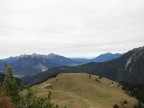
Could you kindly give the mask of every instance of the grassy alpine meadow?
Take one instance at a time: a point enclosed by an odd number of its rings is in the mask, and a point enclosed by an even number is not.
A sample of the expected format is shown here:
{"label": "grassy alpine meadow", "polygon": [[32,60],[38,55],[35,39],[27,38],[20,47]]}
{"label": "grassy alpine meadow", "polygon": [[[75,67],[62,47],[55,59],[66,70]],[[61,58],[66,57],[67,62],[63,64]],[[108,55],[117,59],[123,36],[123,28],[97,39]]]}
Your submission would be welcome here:
{"label": "grassy alpine meadow", "polygon": [[[108,79],[104,78],[105,77],[99,78],[99,76],[91,75],[83,73],[62,73],[64,74],[60,74],[55,78],[48,79],[48,80],[40,84],[33,86],[32,89],[37,91],[37,95],[40,96],[47,96],[48,92],[51,91],[52,93],[52,101],[57,104],[61,107],[67,106],[67,108],[114,108],[112,107],[116,104],[120,107],[126,106],[124,107],[129,108],[133,108],[134,104],[138,101],[135,98],[131,97],[128,96],[121,88],[118,83]],[[128,101],[127,102],[127,104],[123,104],[124,100]]]}

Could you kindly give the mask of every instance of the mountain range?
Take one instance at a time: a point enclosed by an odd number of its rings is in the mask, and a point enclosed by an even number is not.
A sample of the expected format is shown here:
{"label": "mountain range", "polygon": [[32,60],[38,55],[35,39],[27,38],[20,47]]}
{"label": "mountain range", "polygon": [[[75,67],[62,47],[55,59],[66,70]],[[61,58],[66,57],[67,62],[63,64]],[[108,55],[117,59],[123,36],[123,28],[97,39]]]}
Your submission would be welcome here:
{"label": "mountain range", "polygon": [[[45,55],[33,54],[31,55],[22,55],[18,57],[19,56],[15,57],[11,57],[6,59],[3,59],[4,62],[8,62],[11,67],[13,68],[15,75],[31,75],[36,74],[49,69],[50,68],[57,67],[65,65],[75,65],[77,62],[73,60],[59,55],[53,54]],[[2,70],[4,70],[3,68]]]}
{"label": "mountain range", "polygon": [[55,75],[62,73],[68,73],[70,72],[77,73],[81,72],[86,73],[103,76],[112,80],[122,82],[142,83],[144,83],[144,47],[140,47],[129,51],[120,57],[119,58],[104,62],[97,62],[99,63],[93,62],[81,65],[75,66],[64,66],[50,69],[40,74],[35,75],[30,77],[27,77],[23,78],[27,83],[36,84],[48,79],[49,78]]}
{"label": "mountain range", "polygon": [[114,59],[119,58],[119,57],[123,55],[119,53],[117,53],[113,54],[109,52],[107,53],[105,53],[100,55],[96,57],[91,59],[81,58],[73,58],[73,59],[82,63],[96,62],[104,62]]}
{"label": "mountain range", "polygon": [[53,68],[61,66],[73,66],[83,64],[90,62],[102,62],[117,58],[121,56],[122,54],[115,53],[117,54],[107,53],[103,54],[97,57],[92,59],[76,58],[69,58],[59,55],[51,53],[51,54],[46,55],[42,55],[34,53],[35,54],[29,55],[22,55],[14,57],[10,57],[5,59],[1,59],[0,66],[1,67],[0,70],[2,73],[5,73],[5,70],[2,65],[5,61],[7,63],[13,68],[15,76],[21,77],[22,76],[29,76],[37,74],[50,69]]}

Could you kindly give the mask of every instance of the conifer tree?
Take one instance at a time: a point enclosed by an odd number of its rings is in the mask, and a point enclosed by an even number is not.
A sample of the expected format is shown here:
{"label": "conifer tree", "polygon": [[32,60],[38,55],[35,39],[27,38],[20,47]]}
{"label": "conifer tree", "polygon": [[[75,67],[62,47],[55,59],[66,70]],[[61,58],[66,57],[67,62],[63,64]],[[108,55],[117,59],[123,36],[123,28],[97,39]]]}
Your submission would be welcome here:
{"label": "conifer tree", "polygon": [[15,104],[13,105],[17,105],[18,104],[20,99],[18,86],[17,85],[15,78],[14,78],[12,69],[13,68],[9,67],[6,63],[5,66],[7,70],[6,76],[4,80],[4,85],[6,90],[6,94],[10,97],[11,101]]}
{"label": "conifer tree", "polygon": [[[21,93],[20,92],[15,79],[13,75],[13,72],[11,67],[10,67],[6,64],[5,63],[6,70],[7,68],[7,73],[5,78],[4,81],[4,86],[7,97],[11,97],[10,98],[14,106],[14,108],[59,108],[59,106],[51,102],[51,95],[52,95],[50,91],[47,96],[48,97],[39,97],[37,96],[35,91],[34,91],[28,87],[29,88],[25,89],[25,92]],[[65,106],[64,108],[66,108]]]}

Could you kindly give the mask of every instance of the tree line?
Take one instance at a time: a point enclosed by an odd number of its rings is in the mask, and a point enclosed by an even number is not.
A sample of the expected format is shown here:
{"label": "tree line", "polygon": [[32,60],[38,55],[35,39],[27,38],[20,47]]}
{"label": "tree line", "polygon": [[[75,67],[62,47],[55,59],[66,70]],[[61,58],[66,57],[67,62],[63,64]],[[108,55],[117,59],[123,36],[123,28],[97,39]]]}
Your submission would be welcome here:
{"label": "tree line", "polygon": [[134,104],[134,108],[144,108],[144,84],[136,84],[124,82],[123,82],[119,84],[123,85],[122,86],[122,88],[125,92],[126,93],[130,96],[135,97],[138,101],[138,102],[135,106]]}

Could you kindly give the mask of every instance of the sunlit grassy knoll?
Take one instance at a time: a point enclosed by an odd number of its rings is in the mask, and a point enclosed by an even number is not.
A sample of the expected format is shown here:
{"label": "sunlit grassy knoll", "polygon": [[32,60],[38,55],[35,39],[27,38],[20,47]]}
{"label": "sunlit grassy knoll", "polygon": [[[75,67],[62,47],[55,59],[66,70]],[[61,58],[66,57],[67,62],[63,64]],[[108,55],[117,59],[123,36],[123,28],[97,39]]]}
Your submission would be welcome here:
{"label": "sunlit grassy knoll", "polygon": [[[128,100],[128,105],[127,103],[126,108],[132,108],[132,107],[136,101],[134,98],[130,97],[122,91],[121,87],[118,87],[118,83],[110,80],[105,78],[102,78],[98,80],[101,82],[97,82],[96,79],[98,79],[99,76],[91,75],[83,73],[62,73],[64,74],[59,74],[56,78],[52,78],[46,81],[41,84],[33,86],[32,88],[38,92],[36,93],[40,96],[47,96],[49,90],[50,91],[52,92],[52,101],[62,106],[66,105],[69,108],[113,108],[111,107],[115,104],[119,104],[117,105],[121,106],[121,102],[124,100]],[[112,83],[112,81],[113,82],[113,86]]]}

